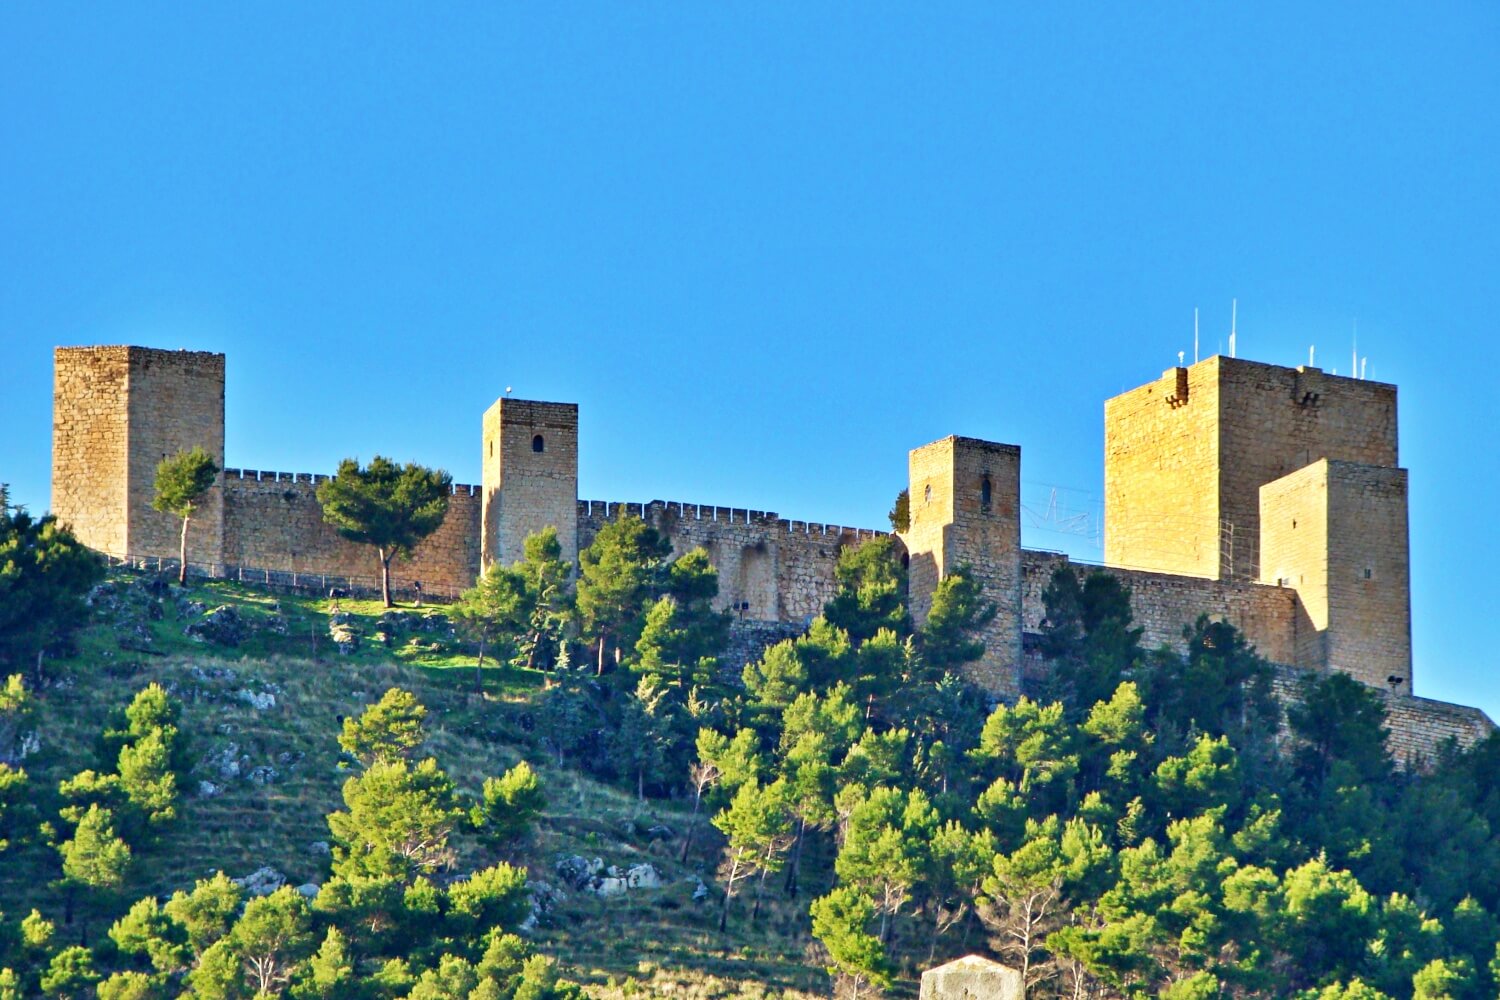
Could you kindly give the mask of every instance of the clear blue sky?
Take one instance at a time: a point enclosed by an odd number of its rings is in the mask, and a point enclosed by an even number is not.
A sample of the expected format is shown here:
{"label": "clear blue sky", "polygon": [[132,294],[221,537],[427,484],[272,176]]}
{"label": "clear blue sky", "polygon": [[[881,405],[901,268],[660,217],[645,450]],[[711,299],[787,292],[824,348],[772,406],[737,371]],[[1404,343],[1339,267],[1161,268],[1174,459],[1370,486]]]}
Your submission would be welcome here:
{"label": "clear blue sky", "polygon": [[[1094,509],[1102,483],[1102,399],[1158,375],[1191,345],[1193,307],[1201,307],[1205,356],[1219,347],[1238,296],[1240,356],[1297,365],[1315,343],[1321,365],[1348,373],[1353,322],[1373,377],[1400,384],[1402,462],[1410,469],[1417,692],[1500,710],[1494,575],[1500,567],[1496,313],[1500,8],[1493,5],[1015,5],[680,5],[476,5],[36,5],[0,8],[0,478],[36,510],[47,507],[52,346],[124,342],[227,352],[229,464],[292,471],[328,471],[341,456],[380,453],[446,466],[460,482],[478,478],[480,412],[510,384],[519,396],[581,403],[585,497],[679,499],[772,509],[793,517],[880,527],[911,447],[952,432],[1022,444],[1027,500],[1042,507],[1058,485],[1063,514]],[[1027,529],[1027,544],[1096,555],[1088,537]]]}

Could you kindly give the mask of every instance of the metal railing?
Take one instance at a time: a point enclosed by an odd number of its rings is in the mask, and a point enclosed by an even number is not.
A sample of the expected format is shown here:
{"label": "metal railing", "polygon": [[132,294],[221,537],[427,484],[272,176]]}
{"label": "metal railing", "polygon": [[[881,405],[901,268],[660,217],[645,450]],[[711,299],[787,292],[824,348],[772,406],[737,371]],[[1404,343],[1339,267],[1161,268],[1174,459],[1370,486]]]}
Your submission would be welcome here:
{"label": "metal railing", "polygon": [[[381,592],[380,579],[377,575],[344,575],[283,570],[224,563],[202,563],[188,560],[187,577],[197,580],[229,580],[274,591],[315,596],[330,596],[335,592],[352,599],[378,598]],[[180,564],[177,558],[158,555],[124,554],[104,552],[109,566],[176,578]],[[460,589],[450,586],[423,584],[420,592],[411,585],[412,581],[403,579],[393,572],[391,590],[393,599],[412,601],[420,596],[422,600],[448,604],[459,597]]]}

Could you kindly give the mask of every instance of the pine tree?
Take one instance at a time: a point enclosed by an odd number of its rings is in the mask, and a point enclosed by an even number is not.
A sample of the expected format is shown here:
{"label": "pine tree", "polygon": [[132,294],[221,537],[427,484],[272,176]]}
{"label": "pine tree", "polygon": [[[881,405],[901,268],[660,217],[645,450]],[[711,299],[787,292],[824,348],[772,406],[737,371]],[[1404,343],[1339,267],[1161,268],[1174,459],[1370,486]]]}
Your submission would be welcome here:
{"label": "pine tree", "polygon": [[671,551],[671,543],[637,516],[626,515],[603,526],[591,544],[580,555],[580,574],[577,587],[577,606],[581,617],[584,637],[597,645],[597,674],[604,674],[607,653],[613,648],[617,663],[622,649],[633,649],[640,633],[645,608],[652,598],[659,571]]}
{"label": "pine tree", "polygon": [[202,500],[215,483],[220,469],[212,457],[201,447],[195,447],[163,458],[156,468],[152,508],[181,519],[179,575],[179,584],[185,584],[187,573],[187,539],[190,520],[197,511]]}
{"label": "pine tree", "polygon": [[411,692],[398,688],[388,688],[377,703],[368,706],[360,716],[345,718],[339,740],[341,748],[365,767],[410,759],[426,740],[423,724],[427,710]]}
{"label": "pine tree", "polygon": [[341,460],[335,476],[317,485],[316,495],[325,519],[347,540],[375,547],[379,558],[383,606],[391,608],[390,563],[398,555],[409,556],[414,547],[440,527],[447,513],[452,480],[448,473],[409,463],[403,467],[377,454],[365,468],[355,458]]}

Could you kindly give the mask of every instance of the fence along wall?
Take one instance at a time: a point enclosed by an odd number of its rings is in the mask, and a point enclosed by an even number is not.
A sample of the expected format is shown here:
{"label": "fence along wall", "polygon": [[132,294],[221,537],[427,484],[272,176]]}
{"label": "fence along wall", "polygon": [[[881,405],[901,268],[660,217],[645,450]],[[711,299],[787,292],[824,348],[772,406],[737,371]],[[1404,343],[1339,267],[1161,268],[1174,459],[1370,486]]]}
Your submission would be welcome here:
{"label": "fence along wall", "polygon": [[[230,567],[242,566],[287,573],[372,578],[379,576],[378,559],[372,547],[347,541],[325,521],[315,495],[316,484],[329,478],[323,475],[230,469],[223,472],[224,518],[223,561]],[[392,586],[405,591],[416,580],[435,595],[470,588],[478,575],[481,495],[479,486],[453,485],[447,516],[439,529],[415,548],[411,559],[397,558],[392,564]]]}
{"label": "fence along wall", "polygon": [[600,528],[623,515],[637,515],[672,541],[674,557],[703,546],[719,573],[720,592],[716,607],[733,611],[739,619],[759,621],[806,622],[817,616],[836,591],[835,567],[841,548],[887,534],[876,530],[783,519],[773,512],[657,500],[646,504],[580,500],[577,505],[579,548],[586,548],[594,540]]}

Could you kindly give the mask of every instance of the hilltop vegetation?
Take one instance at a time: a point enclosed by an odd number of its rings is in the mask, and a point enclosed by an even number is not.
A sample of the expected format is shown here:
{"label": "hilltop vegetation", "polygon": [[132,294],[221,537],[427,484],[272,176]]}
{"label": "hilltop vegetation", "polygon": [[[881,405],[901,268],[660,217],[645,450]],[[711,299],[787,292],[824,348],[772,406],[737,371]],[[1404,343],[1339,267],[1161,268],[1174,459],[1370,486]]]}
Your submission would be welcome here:
{"label": "hilltop vegetation", "polygon": [[1108,575],[1055,577],[1047,594],[1046,681],[1016,703],[996,705],[962,678],[993,607],[963,571],[944,579],[921,629],[906,614],[904,573],[890,538],[843,552],[836,597],[802,637],[773,646],[740,672],[719,663],[728,622],[712,610],[717,578],[704,552],[672,555],[649,525],[626,517],[599,534],[573,587],[547,532],[531,540],[521,564],[492,568],[458,606],[423,609],[272,594],[218,582],[183,587],[122,574],[96,585],[62,641],[0,649],[16,673],[0,697],[1,995],[396,997],[701,996],[910,995],[921,967],[974,950],[1022,969],[1035,997],[1494,997],[1500,903],[1500,741],[1399,771],[1385,753],[1381,702],[1345,676],[1311,679],[1289,710],[1271,697],[1270,669],[1229,625],[1201,619],[1185,636],[1186,654],[1141,648],[1126,592]]}

